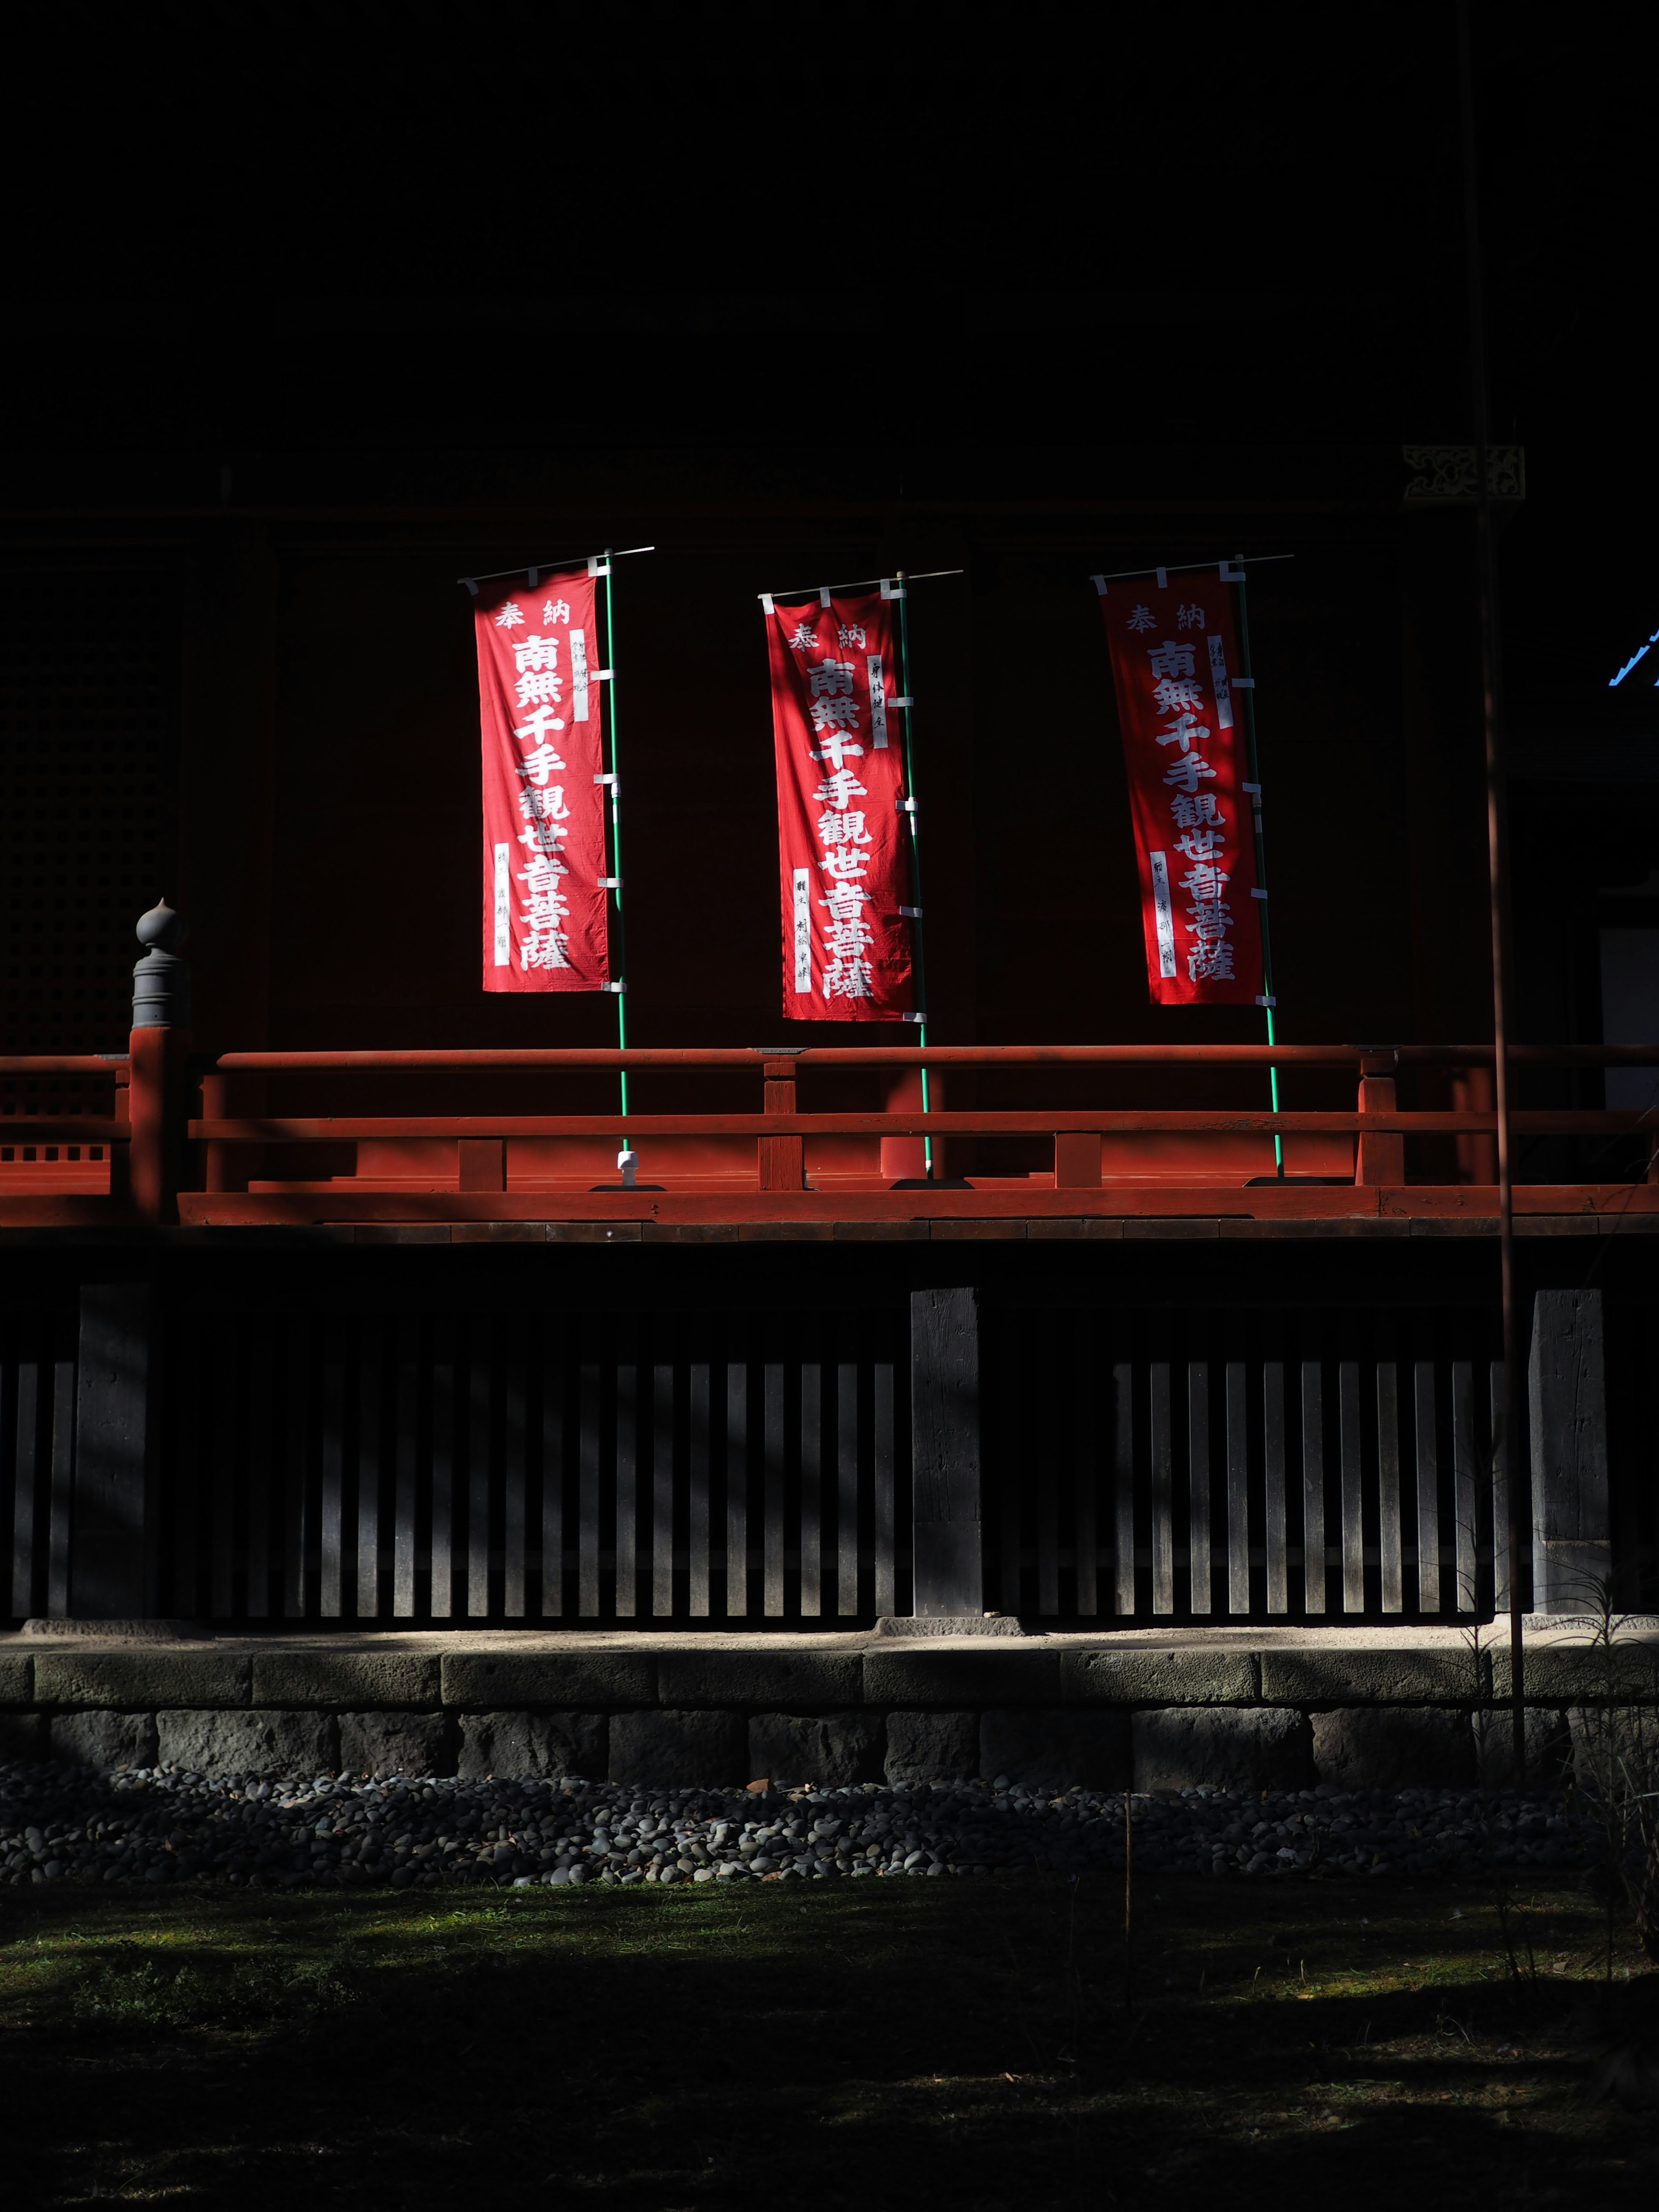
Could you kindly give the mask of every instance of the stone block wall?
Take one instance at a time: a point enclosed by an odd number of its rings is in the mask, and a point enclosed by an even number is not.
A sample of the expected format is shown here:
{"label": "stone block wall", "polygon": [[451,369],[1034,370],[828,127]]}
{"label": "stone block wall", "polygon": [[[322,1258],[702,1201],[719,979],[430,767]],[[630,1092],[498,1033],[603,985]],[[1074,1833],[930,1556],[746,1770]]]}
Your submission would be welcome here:
{"label": "stone block wall", "polygon": [[[119,1648],[88,1644],[0,1651],[0,1757],[108,1767],[165,1765],[205,1772],[579,1775],[640,1785],[998,1778],[1049,1786],[1175,1790],[1206,1782],[1256,1788],[1505,1785],[1511,1775],[1507,1658],[1409,1645],[1239,1650],[1046,1648],[1040,1641],[812,1650],[475,1647],[441,1652],[226,1641],[198,1646]],[[1659,1709],[1659,1644],[1636,1641],[1609,1656],[1577,1646],[1547,1647],[1528,1662],[1529,1778],[1558,1780],[1588,1741],[1586,1713]]]}

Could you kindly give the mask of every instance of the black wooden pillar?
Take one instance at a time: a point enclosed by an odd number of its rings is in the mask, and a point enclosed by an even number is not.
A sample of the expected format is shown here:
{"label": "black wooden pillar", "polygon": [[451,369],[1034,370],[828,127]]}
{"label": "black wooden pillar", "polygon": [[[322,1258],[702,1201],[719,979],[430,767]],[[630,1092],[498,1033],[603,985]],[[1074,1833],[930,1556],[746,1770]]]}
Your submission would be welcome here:
{"label": "black wooden pillar", "polygon": [[1594,1603],[1595,1585],[1611,1579],[1612,1567],[1603,1301],[1597,1289],[1545,1289],[1536,1292],[1528,1377],[1533,1534],[1533,1607],[1539,1612],[1582,1611]]}
{"label": "black wooden pillar", "polygon": [[154,1469],[155,1293],[149,1281],[85,1284],[80,1295],[75,1468],[70,1552],[69,1612],[80,1618],[145,1618],[155,1613],[156,1554]]}
{"label": "black wooden pillar", "polygon": [[978,1292],[971,1287],[916,1289],[911,1295],[912,1431],[914,1522],[914,1611],[920,1617],[981,1618],[985,1604]]}

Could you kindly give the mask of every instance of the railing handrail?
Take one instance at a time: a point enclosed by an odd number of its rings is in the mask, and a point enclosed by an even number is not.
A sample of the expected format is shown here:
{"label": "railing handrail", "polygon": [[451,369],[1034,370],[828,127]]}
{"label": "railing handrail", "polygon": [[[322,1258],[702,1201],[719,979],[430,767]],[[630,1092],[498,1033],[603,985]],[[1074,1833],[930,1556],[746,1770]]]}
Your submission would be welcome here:
{"label": "railing handrail", "polygon": [[131,1058],[125,1054],[73,1055],[58,1054],[30,1055],[0,1055],[0,1077],[85,1076],[120,1080],[127,1074]]}
{"label": "railing handrail", "polygon": [[[788,1059],[795,1069],[898,1066],[1030,1068],[1122,1066],[1316,1066],[1358,1068],[1364,1062],[1387,1060],[1397,1066],[1491,1065],[1495,1049],[1490,1045],[1145,1044],[1022,1046],[1018,1045],[698,1048],[514,1048],[238,1051],[195,1060],[192,1067],[216,1073],[396,1073],[591,1070],[757,1071],[766,1059]],[[1650,1045],[1513,1046],[1510,1060],[1520,1065],[1570,1067],[1659,1065],[1659,1042]]]}

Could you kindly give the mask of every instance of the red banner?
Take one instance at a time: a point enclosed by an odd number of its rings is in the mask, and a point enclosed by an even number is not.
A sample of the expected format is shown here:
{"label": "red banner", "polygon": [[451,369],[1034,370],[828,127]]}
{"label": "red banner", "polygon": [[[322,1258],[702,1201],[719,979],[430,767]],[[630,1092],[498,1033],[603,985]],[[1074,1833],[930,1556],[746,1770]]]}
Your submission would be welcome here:
{"label": "red banner", "polygon": [[479,680],[483,778],[483,963],[485,991],[594,991],[609,982],[604,785],[596,781],[604,769],[595,577],[580,571],[481,586],[474,615]]}
{"label": "red banner", "polygon": [[778,794],[783,952],[783,1012],[799,1020],[892,1020],[915,1013],[909,843],[900,714],[908,706],[896,700],[892,600],[884,595],[836,599],[825,592],[803,605],[763,603],[767,613]]}
{"label": "red banner", "polygon": [[1109,638],[1137,848],[1150,994],[1158,1005],[1256,1004],[1263,991],[1261,941],[1256,902],[1254,835],[1237,684],[1238,667],[1229,586],[1218,577],[1187,575],[1167,583],[1152,579],[1097,584]]}

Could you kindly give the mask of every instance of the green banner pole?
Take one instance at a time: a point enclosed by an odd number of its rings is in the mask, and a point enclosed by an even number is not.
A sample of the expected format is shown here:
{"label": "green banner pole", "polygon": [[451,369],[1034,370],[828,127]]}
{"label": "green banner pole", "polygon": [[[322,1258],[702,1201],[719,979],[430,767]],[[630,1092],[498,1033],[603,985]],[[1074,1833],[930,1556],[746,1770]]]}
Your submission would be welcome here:
{"label": "green banner pole", "polygon": [[[614,581],[611,549],[606,548],[599,574],[605,581],[607,679],[605,686],[609,741],[611,867],[611,896],[614,902],[614,939],[616,952],[612,988],[616,997],[618,1047],[626,1049],[626,964],[622,850],[620,830],[620,787],[617,702],[617,674],[614,638]],[[621,1115],[626,1118],[629,1111],[628,1073],[625,1065],[619,1072]]]}
{"label": "green banner pole", "polygon": [[[1244,558],[1238,556],[1228,580],[1237,590],[1237,623],[1249,774],[1246,787],[1252,806],[1256,884],[1261,892],[1260,923],[1267,1036],[1269,1045],[1276,1044],[1276,1000],[1272,952],[1265,843],[1255,703],[1255,689],[1250,652]],[[1276,1115],[1280,1110],[1278,1067],[1269,1064],[1271,1109]],[[1276,1131],[1273,1139],[1276,1176],[1282,1180],[1285,1175],[1283,1139]]]}
{"label": "green banner pole", "polygon": [[[916,911],[913,918],[916,997],[922,1018],[919,1026],[919,1042],[924,1049],[927,1044],[925,946],[925,903],[923,896],[913,744],[914,707],[908,703],[900,710],[903,714],[903,750],[911,853],[913,895]],[[896,577],[899,617],[900,696],[908,702],[912,694],[908,628],[908,586],[904,572],[899,571]],[[924,1060],[921,1071],[921,1102],[924,1116],[931,1111],[928,1070]],[[925,1174],[931,1181],[934,1169],[932,1138],[923,1135]]]}

